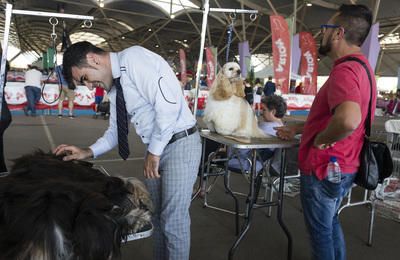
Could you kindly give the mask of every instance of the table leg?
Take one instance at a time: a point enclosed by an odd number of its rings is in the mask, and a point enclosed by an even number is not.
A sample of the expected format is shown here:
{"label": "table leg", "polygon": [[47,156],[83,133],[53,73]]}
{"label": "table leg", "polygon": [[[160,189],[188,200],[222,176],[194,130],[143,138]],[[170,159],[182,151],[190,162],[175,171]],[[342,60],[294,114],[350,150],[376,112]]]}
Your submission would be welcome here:
{"label": "table leg", "polygon": [[256,149],[252,149],[252,168],[250,176],[250,188],[246,201],[246,216],[245,221],[242,227],[242,229],[236,240],[230,250],[228,256],[229,260],[233,259],[234,253],[241,241],[243,239],[250,227],[252,218],[252,211],[254,203],[257,198],[255,195],[255,180],[257,175],[256,164]]}
{"label": "table leg", "polygon": [[279,184],[278,199],[278,203],[277,218],[280,225],[287,237],[288,241],[288,252],[287,259],[292,259],[292,238],[290,233],[288,229],[284,223],[282,218],[283,204],[283,197],[284,187],[286,168],[286,150],[282,148],[281,159],[281,164],[280,175],[279,180],[280,180]]}

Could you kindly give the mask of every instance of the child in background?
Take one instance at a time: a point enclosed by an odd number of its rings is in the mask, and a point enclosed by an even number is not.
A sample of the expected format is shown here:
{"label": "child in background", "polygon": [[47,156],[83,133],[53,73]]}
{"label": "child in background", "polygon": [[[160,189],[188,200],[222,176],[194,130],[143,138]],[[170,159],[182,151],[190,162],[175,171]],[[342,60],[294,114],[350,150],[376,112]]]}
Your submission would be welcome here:
{"label": "child in background", "polygon": [[[263,113],[262,115],[263,121],[259,123],[259,127],[264,133],[269,135],[276,136],[276,132],[275,127],[283,126],[282,119],[286,113],[287,107],[286,103],[282,97],[275,95],[270,96],[266,96],[262,98],[261,102]],[[248,171],[250,170],[250,162],[246,159],[251,158],[251,150],[247,149],[239,149],[237,152],[237,156],[229,160],[228,164],[228,168],[241,169]],[[262,163],[272,157],[275,149],[264,148],[266,149],[257,149],[258,154],[262,161],[262,162],[257,160],[256,170],[258,171],[262,169]]]}
{"label": "child in background", "polygon": [[98,112],[98,107],[101,102],[102,102],[104,95],[104,89],[100,87],[96,86],[98,87],[95,87],[95,107],[96,115],[100,115],[101,114],[99,110]]}

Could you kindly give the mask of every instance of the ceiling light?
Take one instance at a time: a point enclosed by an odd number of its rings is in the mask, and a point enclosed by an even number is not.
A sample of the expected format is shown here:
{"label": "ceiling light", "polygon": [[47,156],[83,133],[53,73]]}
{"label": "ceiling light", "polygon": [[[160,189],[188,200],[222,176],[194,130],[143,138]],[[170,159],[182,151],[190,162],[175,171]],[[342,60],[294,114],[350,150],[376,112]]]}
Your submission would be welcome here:
{"label": "ceiling light", "polygon": [[186,43],[188,41],[185,39],[182,41]]}
{"label": "ceiling light", "polygon": [[147,30],[150,32],[153,30],[150,28]]}
{"label": "ceiling light", "polygon": [[103,8],[104,7],[104,3],[102,1],[99,5],[99,7]]}
{"label": "ceiling light", "polygon": [[159,45],[157,44],[154,46],[157,48],[159,48]]}
{"label": "ceiling light", "polygon": [[121,39],[125,39],[125,36],[122,36]]}
{"label": "ceiling light", "polygon": [[172,18],[170,19],[172,19],[176,18],[175,17],[174,13],[173,15],[172,13],[170,17]]}
{"label": "ceiling light", "polygon": [[313,6],[312,5],[312,3],[310,2],[306,2],[306,6],[309,7]]}

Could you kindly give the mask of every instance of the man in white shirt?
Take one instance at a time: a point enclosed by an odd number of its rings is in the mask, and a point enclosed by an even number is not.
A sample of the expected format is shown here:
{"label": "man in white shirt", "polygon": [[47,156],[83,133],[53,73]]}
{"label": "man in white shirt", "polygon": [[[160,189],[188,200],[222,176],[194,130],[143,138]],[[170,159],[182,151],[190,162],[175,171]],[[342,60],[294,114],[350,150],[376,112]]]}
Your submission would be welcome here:
{"label": "man in white shirt", "polygon": [[63,160],[94,158],[114,148],[118,143],[117,108],[116,110],[117,90],[112,81],[119,78],[122,89],[129,121],[135,128],[143,143],[148,145],[144,165],[144,175],[146,179],[146,184],[151,194],[155,208],[153,216],[154,234],[154,259],[188,260],[190,248],[190,222],[189,209],[193,186],[197,176],[201,154],[201,145],[200,138],[195,125],[196,121],[189,109],[182,94],[179,82],[167,62],[160,56],[139,46],[134,46],[117,53],[103,51],[88,42],[80,42],[72,45],[64,54],[63,63],[64,73],[67,81],[84,84],[90,89],[94,86],[102,86],[108,93],[111,105],[109,126],[104,135],[88,148],[80,148],[69,145],[60,145],[53,151],[57,154],[67,154]]}
{"label": "man in white shirt", "polygon": [[41,90],[42,74],[38,69],[36,66],[32,66],[30,65],[28,66],[29,70],[26,71],[25,76],[25,90],[27,101],[27,105],[23,109],[26,116],[30,115],[29,114],[29,110],[31,112],[31,116],[36,116],[36,110],[35,106],[38,101],[40,100],[41,94]]}

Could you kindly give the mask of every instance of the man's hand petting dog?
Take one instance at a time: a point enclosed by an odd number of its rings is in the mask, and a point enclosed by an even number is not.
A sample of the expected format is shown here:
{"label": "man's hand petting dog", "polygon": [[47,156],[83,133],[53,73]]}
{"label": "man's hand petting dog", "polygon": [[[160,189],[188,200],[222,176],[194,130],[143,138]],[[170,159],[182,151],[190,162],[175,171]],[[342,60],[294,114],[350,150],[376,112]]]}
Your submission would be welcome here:
{"label": "man's hand petting dog", "polygon": [[61,144],[53,150],[53,153],[58,156],[60,156],[64,155],[63,159],[64,161],[77,160],[82,160],[93,157],[93,153],[91,149],[89,148],[80,148],[72,145],[62,144]]}

